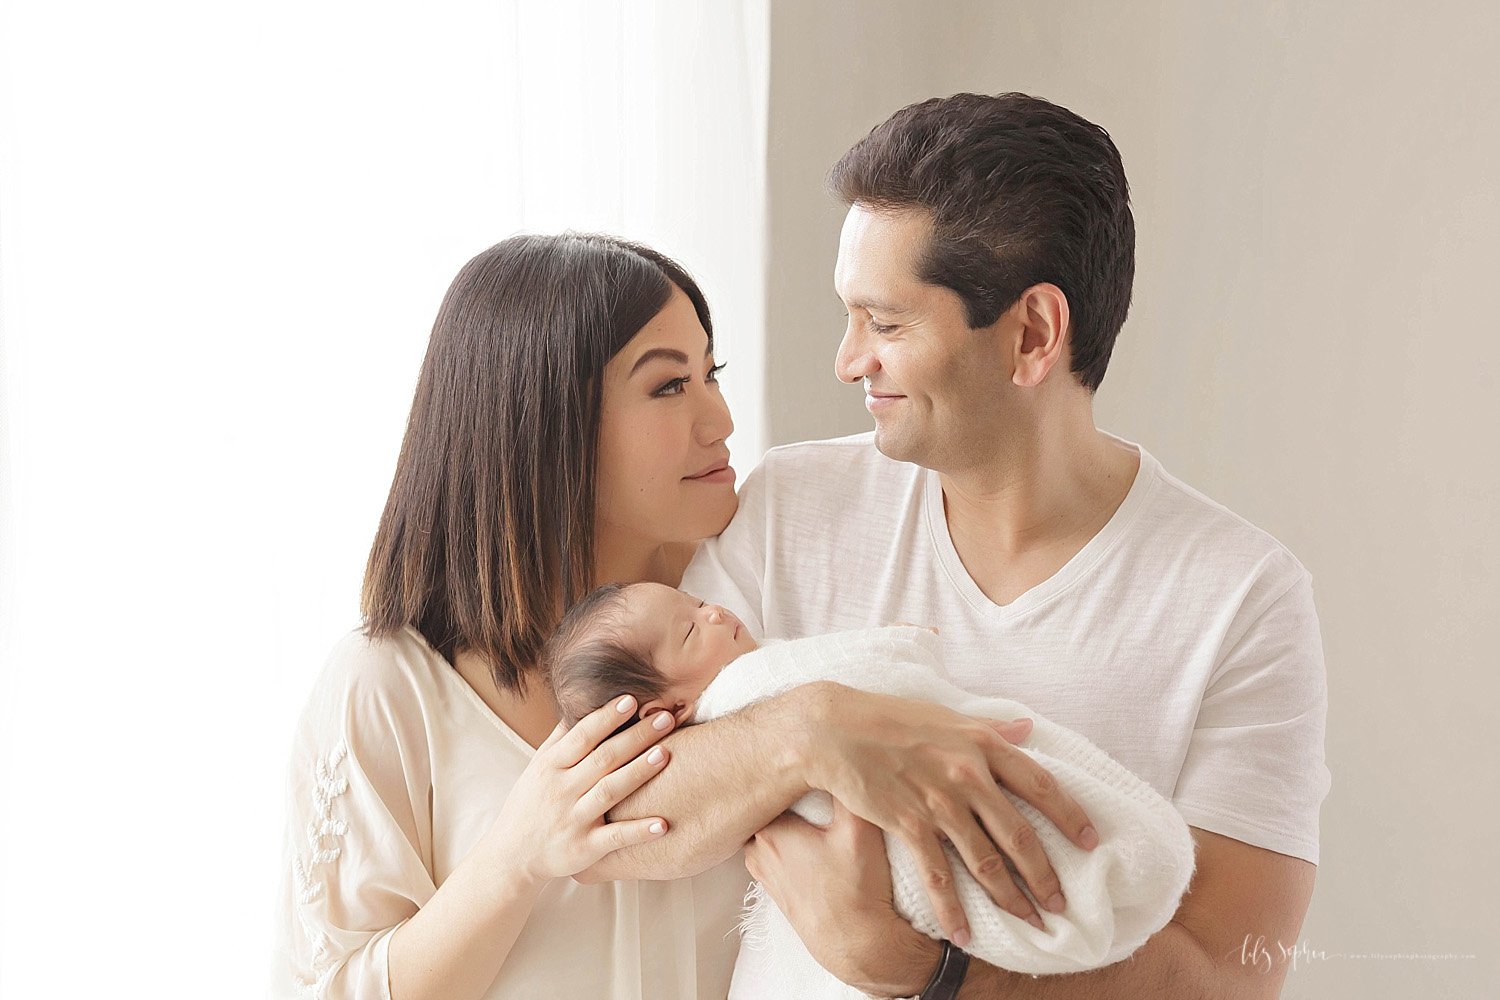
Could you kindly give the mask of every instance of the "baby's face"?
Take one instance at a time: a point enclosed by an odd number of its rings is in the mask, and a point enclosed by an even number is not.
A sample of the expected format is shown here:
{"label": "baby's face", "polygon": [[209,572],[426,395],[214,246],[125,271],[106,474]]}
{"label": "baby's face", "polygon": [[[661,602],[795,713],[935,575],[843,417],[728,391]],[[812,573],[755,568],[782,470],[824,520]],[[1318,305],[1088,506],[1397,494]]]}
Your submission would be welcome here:
{"label": "baby's face", "polygon": [[644,639],[653,665],[669,682],[662,700],[668,711],[691,705],[725,666],[739,656],[757,648],[757,643],[738,619],[726,609],[706,603],[681,591],[657,583],[632,586],[625,596],[629,627]]}

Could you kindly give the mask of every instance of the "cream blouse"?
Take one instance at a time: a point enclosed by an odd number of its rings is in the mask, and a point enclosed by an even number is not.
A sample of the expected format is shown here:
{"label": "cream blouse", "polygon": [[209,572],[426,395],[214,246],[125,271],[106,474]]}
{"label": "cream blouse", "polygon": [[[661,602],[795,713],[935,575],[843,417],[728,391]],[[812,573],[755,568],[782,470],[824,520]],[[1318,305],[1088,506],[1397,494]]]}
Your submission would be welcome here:
{"label": "cream blouse", "polygon": [[[285,859],[278,910],[273,996],[389,1000],[387,950],[393,930],[422,907],[498,816],[511,787],[535,753],[413,629],[394,639],[373,641],[354,633],[336,647],[315,686],[298,726],[289,767]],[[725,997],[738,944],[736,928],[749,879],[740,856],[693,878],[656,882],[619,881],[587,886],[562,878],[547,884],[485,999],[537,997],[685,1000]]]}

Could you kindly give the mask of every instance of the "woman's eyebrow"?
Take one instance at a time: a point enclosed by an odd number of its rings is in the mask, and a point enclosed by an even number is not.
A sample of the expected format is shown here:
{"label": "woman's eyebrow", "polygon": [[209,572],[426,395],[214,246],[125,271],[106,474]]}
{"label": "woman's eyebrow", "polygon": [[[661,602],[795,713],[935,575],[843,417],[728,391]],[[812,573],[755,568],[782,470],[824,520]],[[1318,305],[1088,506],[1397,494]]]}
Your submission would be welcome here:
{"label": "woman's eyebrow", "polygon": [[[632,377],[642,366],[653,360],[662,359],[685,365],[689,363],[689,356],[681,351],[671,348],[660,347],[647,350],[636,362],[629,373]],[[711,348],[705,350],[704,358],[711,355],[712,351]]]}

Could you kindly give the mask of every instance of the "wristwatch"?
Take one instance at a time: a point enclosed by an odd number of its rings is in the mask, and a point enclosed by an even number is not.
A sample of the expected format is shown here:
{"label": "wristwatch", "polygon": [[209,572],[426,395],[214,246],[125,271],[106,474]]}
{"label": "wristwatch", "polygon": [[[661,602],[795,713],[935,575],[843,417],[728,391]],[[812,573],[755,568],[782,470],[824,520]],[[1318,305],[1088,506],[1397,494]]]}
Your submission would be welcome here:
{"label": "wristwatch", "polygon": [[894,1000],[956,1000],[960,987],[964,981],[969,963],[969,955],[949,941],[944,939],[939,962],[931,978],[920,994],[914,997],[896,998]]}

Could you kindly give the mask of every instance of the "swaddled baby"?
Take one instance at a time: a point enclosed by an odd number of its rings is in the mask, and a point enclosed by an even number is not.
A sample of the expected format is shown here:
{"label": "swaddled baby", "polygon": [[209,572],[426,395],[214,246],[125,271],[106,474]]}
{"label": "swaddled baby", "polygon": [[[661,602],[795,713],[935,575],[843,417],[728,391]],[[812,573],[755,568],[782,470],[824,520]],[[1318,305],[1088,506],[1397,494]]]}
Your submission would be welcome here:
{"label": "swaddled baby", "polygon": [[[1028,803],[1004,793],[1036,831],[1069,904],[1062,915],[1039,911],[1046,926],[1040,930],[995,905],[949,844],[944,846],[973,936],[965,950],[991,964],[1020,973],[1062,973],[1098,967],[1124,959],[1171,918],[1193,870],[1193,845],[1186,823],[1166,799],[1082,737],[1007,699],[970,695],[945,680],[938,635],[915,626],[889,626],[759,645],[733,614],[670,587],[643,583],[600,587],[572,608],[544,647],[540,660],[549,673],[560,714],[570,724],[622,693],[636,696],[642,716],[664,708],[683,721],[708,721],[806,683],[826,679],[868,691],[936,702],[967,715],[1006,720],[1026,716],[1035,720],[1032,732],[1019,747],[1045,768],[1087,813],[1101,840],[1093,852],[1078,848]],[[745,948],[771,948],[790,995],[843,996],[846,989],[814,962],[772,901],[761,894],[746,922]],[[943,934],[906,845],[886,834],[896,910],[917,929],[938,940]],[[823,826],[832,820],[832,800],[816,790],[791,807],[806,820]],[[831,980],[822,991],[806,989],[810,976]]]}

